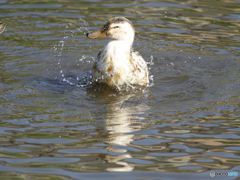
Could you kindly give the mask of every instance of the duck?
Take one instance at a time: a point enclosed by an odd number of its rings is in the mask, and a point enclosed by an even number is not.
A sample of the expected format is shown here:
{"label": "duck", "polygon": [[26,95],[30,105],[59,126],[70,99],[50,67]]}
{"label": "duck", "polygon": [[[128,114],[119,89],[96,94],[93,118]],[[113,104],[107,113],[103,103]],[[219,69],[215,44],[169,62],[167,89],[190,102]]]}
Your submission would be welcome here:
{"label": "duck", "polygon": [[143,87],[147,87],[149,84],[149,75],[147,63],[139,53],[139,52],[133,50],[133,45],[135,34],[135,30],[133,25],[131,21],[124,17],[113,17],[108,20],[99,30],[92,32],[86,33],[86,36],[91,39],[107,39],[109,40],[104,48],[98,53],[96,61],[92,68],[92,72],[93,82],[102,83],[106,84],[106,85],[115,89],[120,90],[124,87],[136,87],[138,86]]}
{"label": "duck", "polygon": [[6,25],[0,22],[0,34],[4,32],[6,27]]}

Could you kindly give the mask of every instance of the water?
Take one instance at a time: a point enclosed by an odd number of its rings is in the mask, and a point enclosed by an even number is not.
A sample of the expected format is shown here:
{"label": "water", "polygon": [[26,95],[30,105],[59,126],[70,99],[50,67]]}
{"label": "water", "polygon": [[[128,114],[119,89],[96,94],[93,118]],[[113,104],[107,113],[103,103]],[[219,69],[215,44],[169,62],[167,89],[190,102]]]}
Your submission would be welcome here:
{"label": "water", "polygon": [[[1,0],[0,5],[0,20],[7,25],[4,33],[0,35],[0,111],[0,177],[5,178],[35,179],[42,178],[96,178],[109,179],[113,177],[120,178],[148,178],[157,179],[161,176],[172,178],[208,178],[210,170],[239,170],[240,158],[239,138],[240,124],[240,25],[240,4],[239,0],[199,1],[177,0],[153,1],[149,0],[133,1],[104,1],[100,0],[70,1],[33,1]],[[153,78],[153,85],[144,92],[133,92],[118,94],[109,91],[91,90],[77,82],[90,70],[99,50],[107,42],[86,39],[84,31],[98,29],[109,17],[123,15],[133,21],[137,31],[134,47],[150,62],[150,71]]]}

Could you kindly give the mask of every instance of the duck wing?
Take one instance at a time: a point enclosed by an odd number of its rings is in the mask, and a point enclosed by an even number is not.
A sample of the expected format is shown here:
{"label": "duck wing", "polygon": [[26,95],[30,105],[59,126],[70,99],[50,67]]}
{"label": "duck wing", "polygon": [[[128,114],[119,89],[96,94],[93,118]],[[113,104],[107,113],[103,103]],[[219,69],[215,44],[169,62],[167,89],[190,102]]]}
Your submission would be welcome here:
{"label": "duck wing", "polygon": [[136,51],[132,51],[131,54],[130,63],[132,64],[133,70],[133,75],[134,79],[133,80],[133,84],[136,80],[136,84],[141,84],[145,85],[149,83],[149,74],[147,64],[146,62],[140,54]]}

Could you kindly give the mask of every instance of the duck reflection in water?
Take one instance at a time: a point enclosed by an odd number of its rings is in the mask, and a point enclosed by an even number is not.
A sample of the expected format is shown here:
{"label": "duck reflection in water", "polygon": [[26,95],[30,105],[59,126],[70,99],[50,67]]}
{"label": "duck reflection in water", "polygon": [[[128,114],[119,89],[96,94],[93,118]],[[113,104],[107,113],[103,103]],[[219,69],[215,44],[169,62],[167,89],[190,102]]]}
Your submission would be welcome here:
{"label": "duck reflection in water", "polygon": [[107,93],[105,94],[97,94],[97,100],[101,101],[101,104],[106,104],[105,128],[108,135],[105,143],[108,144],[107,150],[111,152],[111,155],[107,154],[104,158],[109,164],[113,164],[112,167],[109,167],[105,170],[113,172],[128,172],[134,170],[134,165],[127,162],[126,159],[133,158],[127,147],[131,146],[131,142],[133,142],[135,138],[134,132],[138,131],[142,128],[144,121],[144,116],[145,112],[149,109],[147,105],[142,102],[138,103],[134,102],[139,96],[140,100],[143,95],[142,93],[136,94],[119,95],[111,96]]}

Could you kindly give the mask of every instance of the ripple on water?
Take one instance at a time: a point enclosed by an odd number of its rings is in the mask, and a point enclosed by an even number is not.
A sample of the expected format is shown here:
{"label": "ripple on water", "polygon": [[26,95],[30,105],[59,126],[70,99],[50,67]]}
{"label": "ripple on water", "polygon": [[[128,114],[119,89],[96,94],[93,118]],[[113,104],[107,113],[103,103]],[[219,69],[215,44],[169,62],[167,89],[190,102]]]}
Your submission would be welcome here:
{"label": "ripple on water", "polygon": [[46,164],[44,163],[51,164],[56,164],[61,163],[59,164],[68,163],[75,163],[81,160],[78,158],[67,158],[59,157],[61,158],[57,157],[40,157],[38,158],[26,158],[28,159],[22,158],[17,159],[13,158],[15,159],[5,158],[0,158],[0,161],[2,161],[12,164],[25,164],[25,165],[30,164],[34,164],[34,163],[38,164],[42,163],[40,164]]}
{"label": "ripple on water", "polygon": [[72,144],[78,142],[78,140],[69,139],[63,138],[48,138],[44,139],[36,138],[17,138],[16,140],[17,142],[21,142],[31,144],[39,144],[43,145],[50,144]]}
{"label": "ripple on water", "polygon": [[[209,178],[209,170],[220,170],[239,169],[239,124],[240,110],[239,99],[240,70],[239,57],[239,4],[235,1],[178,1],[174,0],[162,2],[152,1],[139,2],[135,1],[110,2],[99,0],[44,2],[39,3],[13,0],[11,1],[1,0],[0,13],[1,21],[8,26],[0,36],[0,89],[0,169],[2,179],[24,178],[29,179],[50,178],[57,179],[87,177],[91,179],[104,179],[116,177],[122,179],[156,179],[169,177],[184,179]],[[87,88],[90,72],[98,52],[107,41],[87,40],[84,33],[101,26],[107,18],[120,14],[132,20],[137,32],[134,48],[140,52],[148,62],[151,78],[151,86],[143,92],[115,93],[111,91]],[[117,171],[122,173],[113,174]]]}

